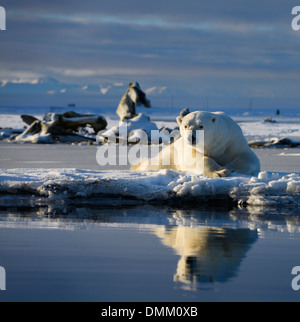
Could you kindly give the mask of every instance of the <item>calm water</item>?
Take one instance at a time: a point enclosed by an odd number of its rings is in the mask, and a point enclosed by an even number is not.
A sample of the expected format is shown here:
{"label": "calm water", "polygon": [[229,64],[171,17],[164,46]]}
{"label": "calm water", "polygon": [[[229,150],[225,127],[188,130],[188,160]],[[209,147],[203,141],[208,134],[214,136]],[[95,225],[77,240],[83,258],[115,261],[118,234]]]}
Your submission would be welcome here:
{"label": "calm water", "polygon": [[0,208],[0,265],[6,269],[6,291],[0,291],[0,301],[153,301],[157,302],[178,301],[300,301],[300,292],[292,289],[291,284],[294,277],[290,274],[294,266],[300,266],[300,210],[263,210],[259,209],[239,210],[219,210],[215,209],[193,210],[174,209],[150,206],[130,207],[120,207],[112,203],[110,207],[76,207],[55,205],[46,207],[24,208]]}

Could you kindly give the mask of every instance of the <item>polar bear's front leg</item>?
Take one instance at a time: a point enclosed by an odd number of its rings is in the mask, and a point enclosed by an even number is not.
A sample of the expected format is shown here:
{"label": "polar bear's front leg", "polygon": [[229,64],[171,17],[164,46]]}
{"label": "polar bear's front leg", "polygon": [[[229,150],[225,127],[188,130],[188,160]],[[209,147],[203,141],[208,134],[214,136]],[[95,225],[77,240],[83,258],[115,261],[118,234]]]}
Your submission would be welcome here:
{"label": "polar bear's front leg", "polygon": [[230,175],[230,171],[227,169],[219,165],[217,162],[210,158],[206,156],[204,158],[204,168],[203,175],[205,176],[217,178],[218,177],[227,177]]}
{"label": "polar bear's front leg", "polygon": [[252,152],[248,152],[242,153],[235,158],[232,162],[226,165],[227,168],[232,172],[234,172],[247,175],[257,175],[260,171],[260,162],[256,155],[251,151]]}

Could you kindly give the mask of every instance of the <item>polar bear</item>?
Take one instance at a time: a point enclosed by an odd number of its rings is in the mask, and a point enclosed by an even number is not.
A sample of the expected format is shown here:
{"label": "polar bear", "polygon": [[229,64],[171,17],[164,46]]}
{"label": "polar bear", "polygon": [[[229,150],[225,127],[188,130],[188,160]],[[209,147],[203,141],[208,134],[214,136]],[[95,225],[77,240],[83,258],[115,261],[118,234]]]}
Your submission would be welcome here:
{"label": "polar bear", "polygon": [[[152,170],[169,169],[179,171],[189,172],[210,177],[228,177],[232,173],[237,173],[247,175],[257,175],[260,171],[260,161],[249,146],[238,124],[223,112],[216,112],[212,113],[203,111],[196,111],[183,116],[177,117],[177,122],[180,128],[180,137],[174,143],[164,148],[154,159],[143,160],[131,170]],[[197,141],[198,133],[204,133],[202,144]],[[196,162],[187,162],[186,154],[192,157]]]}
{"label": "polar bear", "polygon": [[116,111],[116,113],[120,118],[122,122],[133,118],[137,116],[136,111],[136,105],[140,105],[141,104],[145,106],[146,108],[150,108],[151,107],[151,103],[150,102],[146,97],[145,93],[142,91],[138,82],[133,82],[129,84],[129,88],[128,89],[122,98]]}

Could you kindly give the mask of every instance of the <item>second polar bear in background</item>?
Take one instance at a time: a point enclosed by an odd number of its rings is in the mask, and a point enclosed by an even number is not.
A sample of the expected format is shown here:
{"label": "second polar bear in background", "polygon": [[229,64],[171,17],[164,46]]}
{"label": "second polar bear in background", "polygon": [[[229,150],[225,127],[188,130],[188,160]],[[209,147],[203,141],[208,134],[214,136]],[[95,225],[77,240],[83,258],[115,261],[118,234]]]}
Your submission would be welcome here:
{"label": "second polar bear in background", "polygon": [[[139,164],[131,169],[136,170],[153,170],[168,169],[196,173],[211,177],[227,177],[232,173],[236,173],[248,175],[255,175],[260,172],[260,161],[249,146],[240,128],[237,123],[224,113],[220,112],[211,113],[202,111],[197,111],[177,118],[177,122],[180,128],[181,137],[169,146],[164,148],[159,155],[152,159],[144,160]],[[200,130],[205,135],[200,146],[196,139]],[[186,162],[185,155],[192,155],[196,162],[193,164]],[[189,140],[183,139],[188,132]],[[198,164],[197,160],[203,160]],[[179,163],[178,160],[185,160]]]}

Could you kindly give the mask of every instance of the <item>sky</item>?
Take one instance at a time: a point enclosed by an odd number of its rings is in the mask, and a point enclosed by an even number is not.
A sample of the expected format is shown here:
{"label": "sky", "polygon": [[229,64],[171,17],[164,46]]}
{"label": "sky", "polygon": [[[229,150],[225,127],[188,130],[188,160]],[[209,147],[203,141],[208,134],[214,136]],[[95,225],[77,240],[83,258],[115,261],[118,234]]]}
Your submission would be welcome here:
{"label": "sky", "polygon": [[[288,0],[187,0],[183,1],[173,0],[108,0],[59,0],[2,0],[0,5],[6,9],[6,31],[0,31],[0,81],[33,82],[40,77],[52,77],[67,84],[92,85],[99,85],[111,82],[127,84],[132,81],[138,81],[143,89],[156,87],[167,88],[173,91],[172,99],[179,102],[180,96],[184,96],[180,104],[216,107],[246,107],[250,104],[259,107],[269,107],[280,108],[289,107],[300,108],[300,32],[292,29],[291,24],[293,19],[292,10],[300,2]],[[4,88],[0,94],[0,104],[14,104],[13,96],[8,99]],[[94,101],[86,96],[87,104],[98,104]]]}

